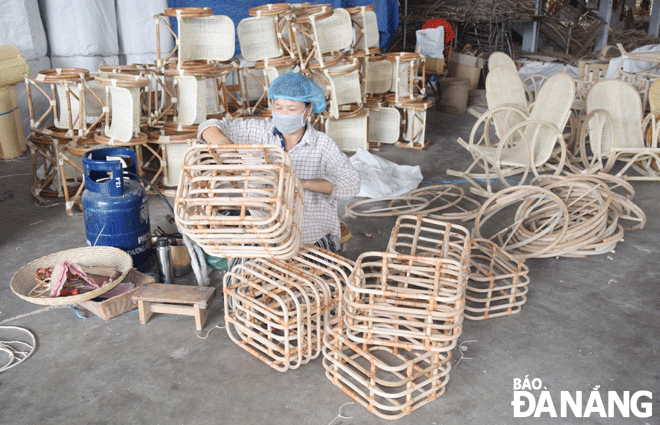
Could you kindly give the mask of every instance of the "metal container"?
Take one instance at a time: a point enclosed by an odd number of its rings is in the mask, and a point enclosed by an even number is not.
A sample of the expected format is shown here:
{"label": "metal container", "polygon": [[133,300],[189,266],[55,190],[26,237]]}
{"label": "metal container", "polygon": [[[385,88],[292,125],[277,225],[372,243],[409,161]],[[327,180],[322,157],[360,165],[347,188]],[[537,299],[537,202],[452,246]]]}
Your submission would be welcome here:
{"label": "metal container", "polygon": [[159,273],[167,284],[173,284],[174,275],[174,271],[171,248],[167,237],[160,237],[157,241],[156,250],[156,254],[158,262]]}
{"label": "metal container", "polygon": [[88,245],[111,246],[119,248],[129,253],[133,260],[134,267],[142,271],[148,268],[151,251],[151,234],[147,199],[145,190],[136,180],[136,176],[124,172],[137,173],[135,151],[128,148],[111,147],[92,150],[83,155],[83,161],[86,189],[82,197],[83,211]]}

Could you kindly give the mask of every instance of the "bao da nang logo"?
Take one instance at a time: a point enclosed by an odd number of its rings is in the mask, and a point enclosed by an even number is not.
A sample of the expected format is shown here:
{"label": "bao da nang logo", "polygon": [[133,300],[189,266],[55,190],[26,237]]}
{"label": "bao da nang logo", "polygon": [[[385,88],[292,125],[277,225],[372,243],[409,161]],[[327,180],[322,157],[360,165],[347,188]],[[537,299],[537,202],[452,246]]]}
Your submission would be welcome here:
{"label": "bao da nang logo", "polygon": [[601,391],[599,386],[594,387],[592,391],[548,391],[539,378],[530,379],[527,374],[523,379],[513,378],[513,398],[512,405],[514,418],[530,417],[561,418],[627,418],[631,417],[648,418],[652,416],[652,404],[653,396],[651,392],[642,390],[633,392],[629,391]]}

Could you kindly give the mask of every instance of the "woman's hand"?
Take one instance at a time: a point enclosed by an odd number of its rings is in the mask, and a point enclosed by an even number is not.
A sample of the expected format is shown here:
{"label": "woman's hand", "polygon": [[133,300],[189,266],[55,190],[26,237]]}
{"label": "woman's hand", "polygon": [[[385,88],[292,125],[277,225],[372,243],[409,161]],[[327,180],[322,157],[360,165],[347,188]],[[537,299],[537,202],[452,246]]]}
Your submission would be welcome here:
{"label": "woman's hand", "polygon": [[233,143],[218,127],[212,126],[203,131],[202,137],[207,143],[212,144],[229,144]]}

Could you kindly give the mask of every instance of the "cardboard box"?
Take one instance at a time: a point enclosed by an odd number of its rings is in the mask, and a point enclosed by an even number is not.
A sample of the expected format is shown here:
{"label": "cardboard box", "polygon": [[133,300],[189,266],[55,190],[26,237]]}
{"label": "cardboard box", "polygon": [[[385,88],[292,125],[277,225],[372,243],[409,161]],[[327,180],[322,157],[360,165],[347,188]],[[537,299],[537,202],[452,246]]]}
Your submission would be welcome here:
{"label": "cardboard box", "polygon": [[445,64],[445,59],[441,59],[437,58],[427,57],[426,60],[426,72],[429,74],[440,74],[444,72]]}
{"label": "cardboard box", "polygon": [[478,85],[481,72],[484,66],[484,59],[476,57],[472,55],[463,54],[454,52],[448,65],[449,71],[449,76],[452,77],[462,78],[470,80],[472,89],[476,89]]}

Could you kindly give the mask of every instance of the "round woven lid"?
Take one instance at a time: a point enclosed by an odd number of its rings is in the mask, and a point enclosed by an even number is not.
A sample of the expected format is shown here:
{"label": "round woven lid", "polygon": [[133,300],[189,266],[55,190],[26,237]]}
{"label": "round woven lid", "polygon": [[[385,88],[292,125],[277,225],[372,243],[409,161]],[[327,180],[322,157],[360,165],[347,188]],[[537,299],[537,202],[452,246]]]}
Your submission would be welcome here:
{"label": "round woven lid", "polygon": [[[14,274],[10,284],[11,290],[21,298],[32,303],[46,305],[60,305],[73,304],[92,299],[101,295],[112,289],[123,280],[131,269],[133,264],[131,256],[121,249],[103,246],[84,247],[61,251],[39,258],[25,265]],[[114,267],[121,273],[119,277],[97,289],[78,295],[54,298],[29,296],[30,291],[38,284],[35,274],[39,267],[50,267],[65,260],[83,266],[95,266]]]}

